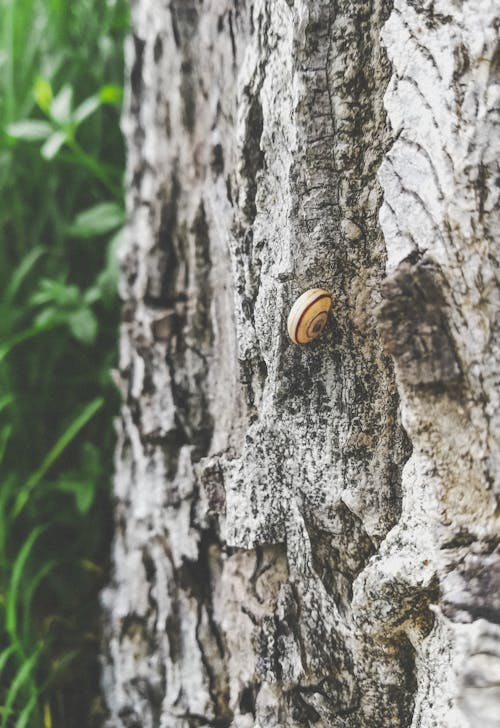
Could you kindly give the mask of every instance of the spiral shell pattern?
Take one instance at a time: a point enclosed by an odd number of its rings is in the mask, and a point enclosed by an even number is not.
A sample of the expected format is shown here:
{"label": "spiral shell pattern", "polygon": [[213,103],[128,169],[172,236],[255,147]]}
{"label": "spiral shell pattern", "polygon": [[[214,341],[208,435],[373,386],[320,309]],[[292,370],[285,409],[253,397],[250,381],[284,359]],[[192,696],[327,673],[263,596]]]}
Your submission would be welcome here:
{"label": "spiral shell pattern", "polygon": [[299,344],[305,344],[321,336],[327,323],[328,314],[332,304],[332,298],[330,293],[323,289],[315,288],[307,291],[300,296],[294,304],[289,314],[287,323],[289,336],[294,343]]}

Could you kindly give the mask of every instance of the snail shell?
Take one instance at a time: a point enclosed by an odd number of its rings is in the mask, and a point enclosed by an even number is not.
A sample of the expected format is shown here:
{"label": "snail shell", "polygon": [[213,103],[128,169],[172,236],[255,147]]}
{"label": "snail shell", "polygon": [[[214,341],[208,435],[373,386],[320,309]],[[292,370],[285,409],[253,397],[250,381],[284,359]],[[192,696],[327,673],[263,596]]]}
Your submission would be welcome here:
{"label": "snail shell", "polygon": [[332,304],[332,299],[331,295],[328,291],[317,288],[313,288],[302,294],[295,302],[289,314],[287,323],[289,336],[294,343],[301,344],[305,344],[321,336],[327,323],[328,314]]}

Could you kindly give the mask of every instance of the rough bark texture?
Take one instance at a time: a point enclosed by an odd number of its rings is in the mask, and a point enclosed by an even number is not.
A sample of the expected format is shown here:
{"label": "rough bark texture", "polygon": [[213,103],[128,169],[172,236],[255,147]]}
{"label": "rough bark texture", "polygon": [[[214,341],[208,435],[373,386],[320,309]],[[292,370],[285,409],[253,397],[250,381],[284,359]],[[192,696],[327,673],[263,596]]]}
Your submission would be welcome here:
{"label": "rough bark texture", "polygon": [[[500,55],[498,0],[356,1],[336,0],[134,0],[133,39],[128,46],[129,93],[123,124],[129,151],[128,186],[129,225],[123,253],[120,379],[124,399],[117,454],[114,578],[104,595],[105,633],[103,684],[110,711],[109,726],[183,728],[205,725],[264,728],[405,726],[451,728],[500,727],[500,563],[498,497],[500,493],[500,345],[498,244]],[[333,316],[325,336],[304,348],[293,345],[286,335],[286,316],[298,294],[317,285],[334,292]]]}

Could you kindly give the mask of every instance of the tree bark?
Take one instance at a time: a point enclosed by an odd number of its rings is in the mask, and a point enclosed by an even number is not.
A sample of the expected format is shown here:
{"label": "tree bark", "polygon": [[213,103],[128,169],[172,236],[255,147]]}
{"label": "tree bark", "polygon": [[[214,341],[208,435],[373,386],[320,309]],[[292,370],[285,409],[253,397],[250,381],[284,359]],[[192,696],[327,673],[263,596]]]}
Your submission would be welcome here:
{"label": "tree bark", "polygon": [[[498,497],[500,492],[499,152],[500,60],[498,0],[358,0],[134,0],[133,37],[127,48],[129,86],[122,127],[128,144],[128,227],[122,253],[121,293],[124,300],[119,379],[123,395],[115,478],[116,516],[112,583],[104,593],[103,686],[113,727],[349,728],[399,726],[453,728],[500,727],[500,573]],[[316,286],[333,292],[332,320],[321,339],[298,347],[288,339],[285,318],[298,295]]]}

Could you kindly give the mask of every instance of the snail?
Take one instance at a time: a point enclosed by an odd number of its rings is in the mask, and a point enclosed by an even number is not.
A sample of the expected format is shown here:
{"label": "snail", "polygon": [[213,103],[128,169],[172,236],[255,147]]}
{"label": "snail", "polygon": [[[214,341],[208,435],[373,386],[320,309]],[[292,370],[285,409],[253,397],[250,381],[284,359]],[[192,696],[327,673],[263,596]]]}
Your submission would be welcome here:
{"label": "snail", "polygon": [[317,288],[313,288],[303,293],[295,302],[290,311],[287,324],[289,336],[294,343],[299,344],[305,344],[321,336],[327,323],[328,314],[332,304],[332,299],[331,295],[328,291]]}

